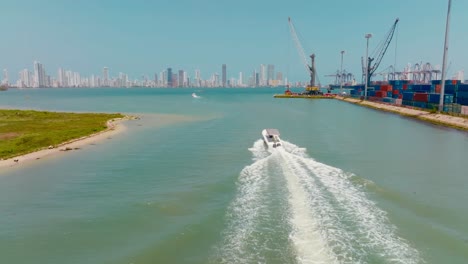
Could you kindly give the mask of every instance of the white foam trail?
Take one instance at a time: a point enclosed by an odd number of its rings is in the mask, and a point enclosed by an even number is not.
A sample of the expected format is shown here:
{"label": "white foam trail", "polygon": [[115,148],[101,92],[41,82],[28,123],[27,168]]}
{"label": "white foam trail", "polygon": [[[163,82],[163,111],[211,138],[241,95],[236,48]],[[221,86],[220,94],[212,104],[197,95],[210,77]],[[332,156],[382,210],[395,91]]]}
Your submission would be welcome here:
{"label": "white foam trail", "polygon": [[[246,167],[241,171],[238,181],[238,189],[235,198],[228,209],[227,218],[228,224],[220,250],[215,263],[264,263],[271,262],[271,252],[279,252],[287,262],[293,259],[299,263],[423,263],[417,251],[396,234],[396,228],[389,221],[384,211],[378,208],[374,202],[367,198],[364,190],[351,181],[352,175],[345,173],[341,170],[318,162],[308,156],[306,150],[284,140],[283,147],[272,150],[266,148],[262,140],[257,140],[250,149],[254,163]],[[279,210],[286,216],[283,226],[282,221],[269,222],[270,213]],[[287,195],[286,200],[279,198],[283,203],[279,207],[277,200],[271,201],[272,197],[278,197],[284,194]],[[287,240],[279,244],[269,243],[285,237],[289,231],[289,246]],[[272,228],[272,222],[281,226]]]}
{"label": "white foam trail", "polygon": [[[335,263],[336,259],[326,243],[326,238],[320,227],[320,221],[317,221],[317,213],[309,202],[314,199],[312,198],[301,185],[299,178],[295,175],[295,171],[285,160],[281,160],[283,172],[287,182],[287,187],[289,191],[289,200],[291,216],[289,220],[292,228],[290,239],[292,242],[296,251],[296,259],[298,263]],[[283,156],[284,150],[279,148],[277,154]]]}
{"label": "white foam trail", "polygon": [[[409,246],[406,241],[396,235],[394,226],[388,220],[385,212],[378,208],[375,203],[368,199],[363,191],[351,183],[350,176],[339,169],[326,165],[307,157],[306,153],[300,151],[296,154],[284,153],[285,158],[296,175],[307,190],[318,202],[312,204],[320,217],[318,221],[324,230],[329,243],[339,257],[339,262],[360,263],[368,263],[370,258],[376,257],[384,262],[399,263],[421,263],[418,252]],[[292,143],[282,142],[286,150],[296,149]]]}
{"label": "white foam trail", "polygon": [[259,215],[265,206],[263,199],[265,191],[267,187],[268,174],[266,172],[265,167],[268,160],[268,156],[262,159],[260,158],[266,155],[264,146],[257,141],[250,150],[253,154],[255,162],[242,170],[238,182],[238,191],[235,199],[229,208],[227,216],[228,220],[228,228],[225,234],[225,240],[221,249],[220,260],[223,263],[251,263],[262,256],[254,256],[255,252],[252,252],[252,247],[257,247],[259,242],[254,234],[257,228]]}

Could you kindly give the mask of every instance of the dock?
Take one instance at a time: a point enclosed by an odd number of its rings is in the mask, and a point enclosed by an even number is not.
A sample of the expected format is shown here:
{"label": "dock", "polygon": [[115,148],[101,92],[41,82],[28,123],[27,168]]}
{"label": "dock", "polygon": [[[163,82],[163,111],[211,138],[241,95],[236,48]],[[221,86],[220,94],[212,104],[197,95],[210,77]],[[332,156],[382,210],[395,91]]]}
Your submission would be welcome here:
{"label": "dock", "polygon": [[291,94],[276,94],[275,93],[274,98],[297,98],[314,99],[334,99],[335,96],[329,95],[309,95]]}

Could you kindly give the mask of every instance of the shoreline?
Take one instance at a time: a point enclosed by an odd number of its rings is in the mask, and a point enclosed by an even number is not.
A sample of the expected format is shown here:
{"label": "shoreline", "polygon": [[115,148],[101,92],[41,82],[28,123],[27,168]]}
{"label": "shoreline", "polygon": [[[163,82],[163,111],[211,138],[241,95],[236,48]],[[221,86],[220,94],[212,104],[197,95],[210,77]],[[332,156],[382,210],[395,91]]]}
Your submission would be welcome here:
{"label": "shoreline", "polygon": [[110,136],[118,134],[126,130],[126,128],[121,122],[138,118],[130,115],[126,115],[122,118],[115,118],[107,121],[105,130],[89,135],[67,141],[60,144],[55,147],[51,148],[46,148],[42,149],[26,154],[3,160],[0,160],[0,169],[7,168],[15,167],[21,164],[28,163],[50,156],[60,154],[60,153],[74,150],[78,150],[82,147],[106,139]]}
{"label": "shoreline", "polygon": [[414,109],[393,105],[380,103],[369,101],[362,101],[359,99],[352,98],[348,98],[337,96],[336,99],[346,102],[382,111],[389,112],[412,118],[416,119],[436,125],[438,125],[453,128],[464,131],[468,131],[468,118],[452,116],[443,114],[433,113],[426,111]]}

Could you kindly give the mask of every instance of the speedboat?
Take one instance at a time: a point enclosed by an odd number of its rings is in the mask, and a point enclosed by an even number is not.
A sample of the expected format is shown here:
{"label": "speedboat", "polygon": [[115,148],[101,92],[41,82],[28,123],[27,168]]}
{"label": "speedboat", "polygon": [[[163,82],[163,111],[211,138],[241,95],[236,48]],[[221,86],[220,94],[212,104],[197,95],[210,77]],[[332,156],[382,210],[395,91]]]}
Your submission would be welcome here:
{"label": "speedboat", "polygon": [[196,94],[196,93],[192,93],[192,97],[195,98],[199,98],[201,97]]}
{"label": "speedboat", "polygon": [[269,147],[275,148],[280,146],[282,145],[281,141],[279,137],[280,134],[278,130],[276,129],[263,129],[262,132],[263,139],[266,145]]}

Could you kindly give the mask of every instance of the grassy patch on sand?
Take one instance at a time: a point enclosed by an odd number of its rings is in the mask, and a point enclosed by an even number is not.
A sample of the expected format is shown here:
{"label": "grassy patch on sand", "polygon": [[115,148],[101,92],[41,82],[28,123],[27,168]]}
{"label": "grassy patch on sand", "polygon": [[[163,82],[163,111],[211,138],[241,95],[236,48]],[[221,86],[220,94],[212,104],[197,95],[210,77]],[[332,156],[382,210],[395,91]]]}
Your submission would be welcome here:
{"label": "grassy patch on sand", "polygon": [[56,146],[67,141],[96,133],[106,129],[106,122],[111,119],[125,117],[121,114],[87,113],[69,113],[23,110],[0,110],[0,158],[5,159],[33,152],[51,146]]}

